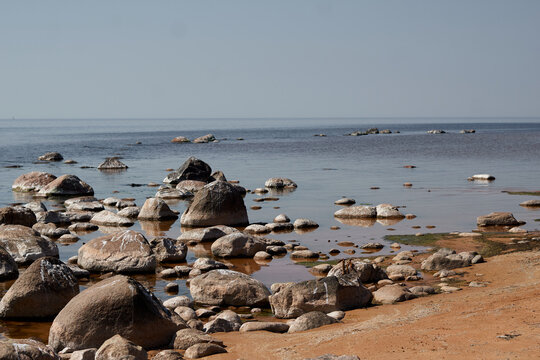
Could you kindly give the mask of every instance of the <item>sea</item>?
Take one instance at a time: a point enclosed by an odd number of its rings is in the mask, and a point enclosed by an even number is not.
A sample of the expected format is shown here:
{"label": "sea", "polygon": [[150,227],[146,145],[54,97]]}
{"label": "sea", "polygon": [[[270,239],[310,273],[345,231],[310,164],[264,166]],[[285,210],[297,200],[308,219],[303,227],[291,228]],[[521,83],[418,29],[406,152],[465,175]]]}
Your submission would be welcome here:
{"label": "sea", "polygon": [[[0,207],[32,201],[31,195],[12,192],[11,185],[18,176],[31,171],[45,171],[55,175],[74,174],[92,186],[99,199],[110,197],[133,198],[140,207],[146,199],[155,195],[157,188],[146,186],[152,182],[161,184],[171,168],[176,169],[191,156],[201,159],[247,189],[261,188],[269,177],[288,177],[299,185],[294,191],[271,194],[277,201],[253,202],[259,195],[248,193],[244,198],[250,222],[271,222],[276,215],[284,213],[291,219],[306,218],[316,221],[320,226],[315,231],[272,234],[268,237],[296,243],[327,254],[333,247],[342,251],[332,259],[392,254],[386,235],[444,232],[469,232],[476,229],[476,217],[495,211],[510,211],[518,219],[526,222],[523,229],[540,230],[540,210],[522,207],[519,203],[536,197],[529,195],[510,195],[508,191],[540,191],[540,118],[340,118],[259,119],[80,119],[0,120]],[[233,269],[247,273],[269,286],[276,282],[300,281],[315,278],[304,264],[294,263],[288,255],[265,263],[258,263],[251,259],[228,261]],[[342,207],[333,203],[343,197],[354,198],[358,205],[394,204],[404,213],[417,215],[413,220],[369,222],[341,222],[332,215]],[[178,221],[147,225],[138,222],[130,228],[141,232],[148,238],[155,236],[179,237],[183,229]],[[8,336],[43,336],[34,323],[0,322],[0,332]],[[76,254],[82,244],[107,232],[101,230],[84,235],[76,244],[59,244],[60,258],[65,261]],[[175,295],[164,291],[167,281],[155,276],[138,276],[139,280],[163,300]],[[96,168],[106,157],[118,156],[130,168],[119,172],[102,172]],[[60,152],[65,159],[73,159],[78,163],[69,165],[62,162],[39,163],[36,158],[49,151]],[[218,141],[204,144],[170,142],[174,137],[183,136],[191,139],[212,133]],[[191,263],[198,257],[211,257],[209,244],[189,248],[187,262]],[[355,131],[364,131],[370,128],[388,129],[393,133],[359,136],[346,136]],[[381,242],[386,246],[377,253],[362,252],[360,246],[369,242]],[[497,179],[489,182],[466,180],[474,174],[491,174]],[[189,204],[185,201],[168,201],[170,207],[182,213]],[[177,279],[179,294],[190,296],[185,280]],[[61,203],[52,200],[44,202],[48,209],[61,209]],[[336,244],[343,241],[351,242],[360,247],[345,248]],[[427,134],[432,129],[445,130],[445,134]],[[0,290],[3,294],[11,283],[0,284]],[[475,133],[461,134],[462,129],[474,129]],[[346,249],[356,250],[352,256],[343,254]],[[423,248],[404,245],[401,250]],[[254,205],[261,206],[259,210],[250,209]]]}

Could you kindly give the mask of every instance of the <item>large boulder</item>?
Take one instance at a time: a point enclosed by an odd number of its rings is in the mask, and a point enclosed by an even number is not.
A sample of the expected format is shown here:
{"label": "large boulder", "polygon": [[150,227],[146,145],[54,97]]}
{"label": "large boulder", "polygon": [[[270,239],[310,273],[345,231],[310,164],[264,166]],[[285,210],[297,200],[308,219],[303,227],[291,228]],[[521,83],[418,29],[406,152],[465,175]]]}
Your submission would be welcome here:
{"label": "large boulder", "polygon": [[72,299],[62,310],[53,321],[49,334],[49,345],[58,351],[68,347],[74,350],[99,347],[108,339],[117,334],[145,348],[154,348],[167,345],[172,339],[179,327],[173,321],[170,313],[155,296],[135,280],[126,276],[118,275],[102,281],[90,287]]}
{"label": "large boulder", "polygon": [[444,269],[449,270],[451,269],[467,267],[473,264],[484,261],[483,260],[482,256],[477,254],[476,252],[462,252],[458,254],[453,250],[447,249],[441,249],[432,255],[422,262],[421,269],[429,271],[442,270]]}
{"label": "large boulder", "polygon": [[236,232],[217,239],[211,246],[212,254],[217,257],[252,257],[259,251],[265,251],[267,244],[252,236],[240,232]]}
{"label": "large boulder", "polygon": [[53,317],[75,296],[79,293],[79,287],[75,276],[70,268],[57,258],[49,257],[43,257],[33,262],[9,289],[0,302],[0,317],[5,318],[48,318]]}
{"label": "large boulder", "polygon": [[178,240],[183,242],[190,243],[196,243],[213,241],[219,238],[224,236],[239,231],[236,229],[231,227],[223,226],[210,226],[212,227],[201,228],[190,230],[182,233],[178,238]]}
{"label": "large boulder", "polygon": [[104,342],[96,352],[95,355],[95,360],[116,360],[120,359],[139,360],[148,360],[148,353],[141,347],[119,335],[115,335]]}
{"label": "large boulder", "polygon": [[17,264],[11,255],[0,245],[0,281],[4,281],[13,279],[17,279],[19,273]]}
{"label": "large boulder", "polygon": [[163,182],[173,184],[177,184],[183,180],[195,180],[207,182],[208,179],[211,175],[211,167],[205,162],[194,157],[189,157],[182,165],[182,166],[175,171],[167,175]]}
{"label": "large boulder", "polygon": [[297,184],[289,178],[277,177],[276,178],[272,178],[268,179],[265,183],[265,187],[270,188],[275,188],[279,189],[286,188],[290,188],[292,189],[297,188]]}
{"label": "large boulder", "polygon": [[292,333],[317,328],[326,325],[337,323],[338,321],[322,312],[318,311],[312,311],[307,313],[300,316],[291,323],[289,328],[288,333]]}
{"label": "large boulder", "polygon": [[36,192],[41,190],[45,186],[57,178],[52,174],[44,172],[32,171],[34,172],[27,173],[20,176],[15,180],[12,186],[12,190],[18,192]]}
{"label": "large boulder", "polygon": [[377,218],[390,219],[401,219],[406,217],[398,210],[398,208],[390,204],[380,204],[376,206],[376,208]]}
{"label": "large boulder", "polygon": [[199,330],[193,329],[187,329],[177,330],[173,343],[174,349],[185,350],[194,345],[200,343],[211,343],[216,344],[222,346],[224,343],[220,340],[212,337]]}
{"label": "large boulder", "polygon": [[177,219],[178,215],[171,210],[164,200],[157,198],[148,198],[145,202],[139,213],[138,218],[140,220],[162,220]]}
{"label": "large boulder", "polygon": [[404,301],[417,297],[406,288],[398,284],[393,284],[391,285],[387,285],[373,292],[373,303],[378,304],[395,304],[393,303]]}
{"label": "large boulder", "polygon": [[0,359],[5,360],[60,360],[60,357],[48,346],[39,341],[31,339],[13,339],[3,338],[0,342]]}
{"label": "large boulder", "polygon": [[342,260],[337,264],[332,267],[327,276],[335,276],[339,277],[348,274],[352,274],[357,277],[363,283],[375,283],[380,280],[387,279],[388,277],[385,271],[377,265],[373,264],[366,263],[359,259],[353,259],[349,260]]}
{"label": "large boulder", "polygon": [[315,280],[310,280],[297,283],[274,284],[272,288],[274,294],[269,297],[270,304],[272,308],[274,315],[279,318],[294,318],[311,311],[321,311],[326,313],[338,310],[343,311],[363,307],[369,304],[372,298],[371,292],[366,288],[362,284],[356,276],[352,275],[344,275],[339,277],[333,276]]}
{"label": "large boulder", "polygon": [[487,215],[477,217],[477,224],[479,227],[494,226],[516,226],[521,225],[524,223],[515,219],[512,213],[508,212],[493,212]]}
{"label": "large boulder", "polygon": [[78,265],[82,268],[94,272],[107,272],[112,271],[120,273],[135,273],[154,272],[156,267],[156,259],[149,243],[143,235],[133,230],[125,230],[93,239],[81,246],[78,252]]}
{"label": "large boulder", "polygon": [[0,224],[21,225],[29,227],[32,227],[37,221],[35,213],[31,210],[25,207],[21,206],[14,207],[8,207],[0,208]]}
{"label": "large boulder", "polygon": [[193,299],[196,303],[221,306],[222,305],[259,307],[267,306],[270,292],[262,282],[256,280],[245,274],[230,270],[221,270],[213,270],[193,278],[190,283],[190,292]]}
{"label": "large boulder", "polygon": [[93,216],[90,221],[95,224],[99,225],[112,226],[126,226],[128,227],[133,225],[135,223],[131,219],[119,215],[107,210],[102,210]]}
{"label": "large boulder", "polygon": [[59,254],[57,245],[53,242],[46,239],[34,230],[28,227],[20,225],[0,225],[0,244],[13,258],[18,264],[28,264],[39,258],[46,256],[58,257]]}
{"label": "large boulder", "polygon": [[339,210],[334,213],[334,217],[339,218],[346,218],[344,219],[351,218],[355,219],[358,218],[377,218],[377,211],[375,207],[369,206],[351,206]]}
{"label": "large boulder", "polygon": [[227,350],[220,346],[215,344],[209,343],[200,343],[194,345],[190,347],[185,351],[184,356],[189,359],[196,359],[222,353],[227,353]]}
{"label": "large boulder", "polygon": [[36,195],[44,197],[65,196],[76,196],[93,195],[94,191],[92,187],[74,175],[62,175],[53,181],[43,187]]}
{"label": "large boulder", "polygon": [[128,168],[129,167],[122,162],[121,162],[118,157],[108,157],[110,158],[106,158],[106,160],[97,167],[100,170],[123,170]]}
{"label": "large boulder", "polygon": [[247,212],[241,193],[232,185],[226,182],[220,181],[215,181],[207,185],[197,192],[192,202],[181,218],[181,224],[185,226],[201,227],[217,225],[220,224],[232,226],[246,226],[249,222]]}
{"label": "large boulder", "polygon": [[151,239],[149,243],[156,258],[157,262],[184,262],[187,254],[187,246],[183,243],[175,239],[162,237],[158,237]]}

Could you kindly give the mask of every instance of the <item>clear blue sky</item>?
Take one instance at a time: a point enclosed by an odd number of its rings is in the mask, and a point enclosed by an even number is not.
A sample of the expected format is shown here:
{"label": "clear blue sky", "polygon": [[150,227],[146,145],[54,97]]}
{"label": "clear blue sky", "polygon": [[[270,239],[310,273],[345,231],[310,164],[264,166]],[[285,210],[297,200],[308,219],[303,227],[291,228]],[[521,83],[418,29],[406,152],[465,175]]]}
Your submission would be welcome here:
{"label": "clear blue sky", "polygon": [[404,0],[389,1],[336,0],[154,1],[149,0],[33,1],[1,1],[0,8],[0,118],[85,118],[288,117],[531,116],[540,116],[540,1],[536,0]]}

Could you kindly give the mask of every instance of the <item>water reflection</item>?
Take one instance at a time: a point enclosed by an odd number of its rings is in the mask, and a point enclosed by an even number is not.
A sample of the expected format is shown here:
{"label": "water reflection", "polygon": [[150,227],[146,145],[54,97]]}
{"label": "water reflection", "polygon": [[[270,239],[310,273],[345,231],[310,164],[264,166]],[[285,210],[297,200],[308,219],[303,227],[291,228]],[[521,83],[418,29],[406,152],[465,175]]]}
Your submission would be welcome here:
{"label": "water reflection", "polygon": [[387,226],[394,225],[402,221],[404,219],[402,218],[379,218],[375,221],[378,223],[384,226]]}
{"label": "water reflection", "polygon": [[372,218],[361,218],[357,219],[351,218],[335,218],[335,221],[336,220],[343,224],[353,226],[367,227],[371,227],[376,223],[376,219]]}
{"label": "water reflection", "polygon": [[173,224],[175,223],[176,219],[172,220],[160,221],[149,221],[147,220],[143,221],[139,221],[141,228],[146,234],[148,236],[166,236],[166,232],[170,230]]}

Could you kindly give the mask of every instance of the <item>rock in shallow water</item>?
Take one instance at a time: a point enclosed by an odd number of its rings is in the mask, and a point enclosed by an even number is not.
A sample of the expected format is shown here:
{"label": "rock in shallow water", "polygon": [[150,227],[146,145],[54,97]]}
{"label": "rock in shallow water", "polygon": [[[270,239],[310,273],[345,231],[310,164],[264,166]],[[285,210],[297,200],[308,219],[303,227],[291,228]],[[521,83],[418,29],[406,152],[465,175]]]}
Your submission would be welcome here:
{"label": "rock in shallow water", "polygon": [[257,252],[266,250],[266,244],[255,237],[240,232],[237,232],[221,237],[214,242],[211,247],[212,254],[217,257],[253,257]]}
{"label": "rock in shallow water", "polygon": [[211,169],[209,165],[203,161],[198,159],[194,157],[189,157],[182,165],[182,166],[175,171],[167,175],[163,182],[175,185],[184,180],[195,180],[207,182],[208,179],[211,175]]}
{"label": "rock in shallow water", "polygon": [[493,212],[487,215],[477,217],[477,224],[479,227],[496,226],[516,226],[521,225],[524,223],[515,219],[512,213],[508,212]]}
{"label": "rock in shallow water", "polygon": [[172,211],[166,203],[162,199],[158,198],[148,198],[145,202],[139,213],[138,218],[140,220],[163,220],[174,219],[178,218],[178,215]]}
{"label": "rock in shallow water", "polygon": [[21,225],[31,227],[37,222],[36,216],[33,211],[25,207],[21,206],[14,207],[8,207],[0,208],[0,224],[13,225]]}
{"label": "rock in shallow water", "polygon": [[48,346],[39,341],[31,339],[5,339],[0,340],[0,359],[7,360],[60,360],[60,357]]}
{"label": "rock in shallow water", "polygon": [[118,157],[108,157],[110,158],[105,158],[107,159],[96,168],[99,170],[123,170],[128,168],[129,167],[122,162],[121,162]]}
{"label": "rock in shallow water", "polygon": [[38,196],[44,197],[65,196],[76,196],[93,195],[94,191],[92,187],[74,175],[62,175],[53,181],[42,187],[40,191],[35,195]]}
{"label": "rock in shallow water", "polygon": [[12,190],[18,192],[37,192],[41,190],[45,186],[57,178],[52,174],[44,172],[32,171],[34,172],[27,173],[20,176],[15,180],[12,186]]}
{"label": "rock in shallow water", "polygon": [[0,246],[3,246],[18,264],[28,264],[39,258],[46,256],[58,257],[58,248],[56,244],[46,239],[34,230],[28,227],[20,225],[0,225]]}

